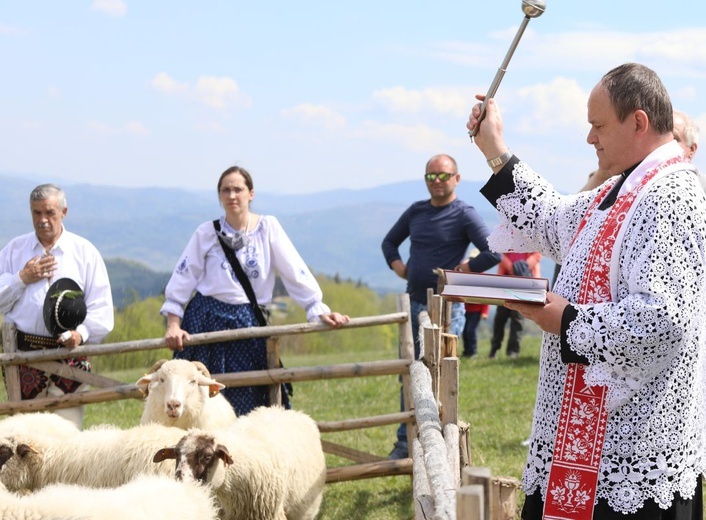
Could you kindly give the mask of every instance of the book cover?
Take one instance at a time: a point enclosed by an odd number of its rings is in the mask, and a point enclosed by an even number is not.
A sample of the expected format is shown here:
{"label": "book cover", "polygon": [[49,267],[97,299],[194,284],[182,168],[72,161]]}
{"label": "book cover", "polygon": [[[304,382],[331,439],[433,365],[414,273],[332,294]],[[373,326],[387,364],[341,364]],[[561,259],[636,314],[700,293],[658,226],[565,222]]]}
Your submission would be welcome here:
{"label": "book cover", "polygon": [[451,301],[497,305],[503,305],[507,301],[514,301],[523,303],[546,304],[546,295],[549,289],[549,280],[545,278],[524,277],[520,276],[462,272],[448,270],[444,270],[443,274],[444,282],[440,294],[445,299]]}

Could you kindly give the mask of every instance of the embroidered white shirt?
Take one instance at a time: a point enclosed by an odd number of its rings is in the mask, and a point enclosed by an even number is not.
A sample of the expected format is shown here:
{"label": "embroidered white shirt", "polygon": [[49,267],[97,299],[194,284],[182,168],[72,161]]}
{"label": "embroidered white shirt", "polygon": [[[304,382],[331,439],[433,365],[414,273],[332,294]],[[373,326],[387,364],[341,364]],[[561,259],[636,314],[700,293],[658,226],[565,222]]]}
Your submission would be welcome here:
{"label": "embroidered white shirt", "polygon": [[44,249],[33,232],[12,239],[0,252],[0,312],[7,322],[14,323],[19,330],[31,334],[46,336],[51,335],[44,324],[43,317],[43,306],[46,294],[51,284],[58,279],[65,277],[73,279],[82,288],[87,309],[86,320],[76,328],[86,343],[99,343],[114,327],[114,311],[110,284],[105,264],[98,250],[86,239],[68,231],[64,228],[58,240],[51,250],[57,261],[58,267],[51,279],[25,285],[19,277],[19,272],[31,258],[43,254]]}
{"label": "embroidered white shirt", "polygon": [[[315,278],[297,251],[277,219],[273,216],[260,216],[254,228],[247,233],[246,245],[236,251],[236,255],[250,281],[259,304],[264,305],[272,300],[277,273],[291,298],[305,310],[309,321],[316,321],[320,315],[332,312],[322,301],[322,292]],[[162,315],[169,313],[183,317],[184,310],[194,291],[230,304],[247,304],[249,300],[224,253],[211,221],[200,225],[191,237],[167,285],[165,292],[165,302],[161,310]]]}
{"label": "embroidered white shirt", "polygon": [[[633,513],[651,498],[664,508],[670,507],[676,492],[685,498],[693,497],[697,476],[706,470],[706,328],[706,200],[693,169],[685,164],[681,170],[669,172],[649,184],[623,227],[624,233],[611,264],[604,267],[610,272],[613,302],[577,306],[578,316],[570,325],[566,336],[571,349],[587,358],[586,384],[603,384],[608,387],[609,413],[600,469],[597,494],[618,512]],[[497,199],[502,222],[489,239],[491,250],[537,250],[563,265],[553,291],[575,303],[591,244],[609,211],[595,210],[572,246],[571,242],[596,190],[563,197],[521,161],[514,169],[515,192]],[[528,495],[539,489],[546,498],[548,476],[566,372],[560,356],[560,337],[547,333],[543,336],[531,447],[523,477],[523,486]],[[667,158],[677,152],[670,144],[658,148],[653,159]],[[509,216],[517,217],[513,225]]]}

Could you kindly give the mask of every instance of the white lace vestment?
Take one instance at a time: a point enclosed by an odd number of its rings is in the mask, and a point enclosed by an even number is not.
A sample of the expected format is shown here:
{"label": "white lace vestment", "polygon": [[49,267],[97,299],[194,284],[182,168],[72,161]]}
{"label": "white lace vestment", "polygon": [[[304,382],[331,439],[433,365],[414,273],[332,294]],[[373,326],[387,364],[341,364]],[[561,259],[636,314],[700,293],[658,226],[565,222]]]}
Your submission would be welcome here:
{"label": "white lace vestment", "polygon": [[[623,236],[606,268],[611,274],[612,302],[588,305],[575,304],[590,248],[609,210],[595,210],[571,247],[571,242],[583,216],[598,190],[563,197],[521,161],[512,170],[516,190],[497,199],[501,222],[488,239],[492,251],[540,251],[563,265],[553,291],[569,300],[579,313],[565,332],[569,349],[587,358],[586,383],[608,386],[608,420],[596,497],[606,499],[613,510],[632,514],[651,498],[663,508],[669,508],[677,492],[684,498],[692,498],[698,476],[706,469],[705,389],[706,377],[706,200],[697,178],[687,167],[663,175],[649,184],[622,228]],[[546,499],[548,477],[567,367],[560,358],[560,336],[544,333],[542,344],[531,446],[522,482],[527,495],[539,489]],[[657,150],[663,155],[674,151],[672,143]]]}

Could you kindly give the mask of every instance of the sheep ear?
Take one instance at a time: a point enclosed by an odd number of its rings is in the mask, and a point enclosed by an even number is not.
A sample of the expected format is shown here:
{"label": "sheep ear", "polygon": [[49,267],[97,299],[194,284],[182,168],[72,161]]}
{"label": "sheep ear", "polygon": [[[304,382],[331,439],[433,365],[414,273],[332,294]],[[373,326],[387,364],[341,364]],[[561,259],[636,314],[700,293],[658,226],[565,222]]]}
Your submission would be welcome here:
{"label": "sheep ear", "polygon": [[162,448],[153,456],[153,462],[158,463],[170,459],[176,459],[176,452],[174,447],[170,447],[166,448]]}
{"label": "sheep ear", "polygon": [[230,465],[234,462],[229,453],[228,449],[224,445],[218,444],[215,451],[218,456],[223,462],[226,465]]}
{"label": "sheep ear", "polygon": [[149,385],[153,380],[154,376],[153,373],[149,373],[142,376],[135,384],[145,397],[147,397],[149,390]]}
{"label": "sheep ear", "polygon": [[28,444],[21,443],[17,445],[16,450],[16,454],[21,458],[23,458],[29,454],[29,453],[40,454],[40,452],[32,446]]}
{"label": "sheep ear", "polygon": [[226,386],[222,384],[214,381],[214,383],[209,384],[209,397],[213,398],[214,397],[219,394],[222,389]]}

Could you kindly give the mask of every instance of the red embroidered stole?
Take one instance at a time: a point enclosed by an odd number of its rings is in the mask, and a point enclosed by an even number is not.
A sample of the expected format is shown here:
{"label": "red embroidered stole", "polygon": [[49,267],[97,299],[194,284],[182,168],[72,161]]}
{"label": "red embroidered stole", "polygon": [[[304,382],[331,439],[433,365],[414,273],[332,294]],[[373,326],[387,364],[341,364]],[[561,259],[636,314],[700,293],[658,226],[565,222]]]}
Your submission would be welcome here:
{"label": "red embroidered stole", "polygon": [[[568,366],[543,513],[544,520],[592,520],[595,503],[599,469],[608,413],[606,406],[607,387],[599,385],[589,386],[584,382],[585,365],[571,362]],[[668,166],[682,161],[682,157],[674,157],[660,164],[648,172],[626,193],[619,195],[609,212],[591,245],[577,300],[577,304],[591,304],[611,301],[610,268],[616,240],[632,206],[644,186],[659,172]],[[590,205],[579,226],[573,242],[583,229],[596,208],[612,189],[614,182],[602,190]]]}

